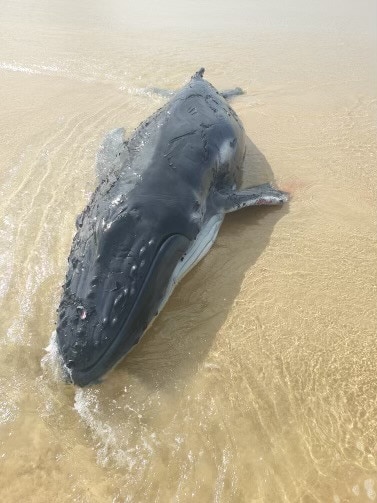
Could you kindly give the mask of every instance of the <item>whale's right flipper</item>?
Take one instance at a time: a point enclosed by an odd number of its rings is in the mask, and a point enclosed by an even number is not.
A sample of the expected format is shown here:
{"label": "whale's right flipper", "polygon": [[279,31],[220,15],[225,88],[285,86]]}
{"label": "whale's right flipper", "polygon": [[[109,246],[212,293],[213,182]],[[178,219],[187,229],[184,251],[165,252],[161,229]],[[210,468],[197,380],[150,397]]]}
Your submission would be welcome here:
{"label": "whale's right flipper", "polygon": [[96,171],[99,181],[104,180],[109,174],[115,170],[120,169],[129,158],[129,154],[127,146],[127,142],[124,138],[125,131],[124,128],[117,128],[106,134],[96,157]]}
{"label": "whale's right flipper", "polygon": [[288,201],[289,199],[289,194],[274,188],[268,183],[236,191],[221,191],[217,193],[217,203],[226,213],[236,211],[245,207],[251,206],[268,205],[278,205]]}

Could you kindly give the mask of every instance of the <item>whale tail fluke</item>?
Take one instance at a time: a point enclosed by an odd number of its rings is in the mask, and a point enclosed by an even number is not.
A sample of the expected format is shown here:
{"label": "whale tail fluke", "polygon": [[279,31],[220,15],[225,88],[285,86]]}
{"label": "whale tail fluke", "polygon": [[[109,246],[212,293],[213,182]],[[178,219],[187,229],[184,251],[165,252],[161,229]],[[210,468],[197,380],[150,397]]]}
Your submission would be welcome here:
{"label": "whale tail fluke", "polygon": [[194,74],[192,78],[203,78],[203,75],[205,71],[205,68],[201,67],[203,68],[201,68]]}
{"label": "whale tail fluke", "polygon": [[220,92],[221,96],[227,100],[232,98],[235,96],[237,96],[245,94],[245,90],[244,92],[240,87],[235,87],[237,88],[227,90]]}

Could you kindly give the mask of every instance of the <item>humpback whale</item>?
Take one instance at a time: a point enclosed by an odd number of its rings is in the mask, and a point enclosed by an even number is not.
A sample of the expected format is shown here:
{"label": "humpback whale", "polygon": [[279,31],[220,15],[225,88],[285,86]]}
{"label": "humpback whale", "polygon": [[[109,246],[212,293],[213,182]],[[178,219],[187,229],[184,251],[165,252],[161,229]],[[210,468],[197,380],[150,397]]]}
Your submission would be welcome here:
{"label": "humpback whale", "polygon": [[183,88],[175,93],[166,104],[138,126],[126,141],[123,129],[113,130],[106,136],[97,156],[97,174],[99,182],[88,204],[76,221],[77,230],[68,259],[68,270],[58,311],[57,332],[58,349],[69,380],[80,387],[96,382],[126,355],[139,340],[161,310],[177,284],[188,271],[204,257],[214,243],[225,214],[249,206],[283,204],[289,196],[267,184],[241,189],[243,160],[245,155],[245,133],[241,121],[225,99],[233,94],[228,90],[223,97],[203,76],[204,69],[200,69]]}

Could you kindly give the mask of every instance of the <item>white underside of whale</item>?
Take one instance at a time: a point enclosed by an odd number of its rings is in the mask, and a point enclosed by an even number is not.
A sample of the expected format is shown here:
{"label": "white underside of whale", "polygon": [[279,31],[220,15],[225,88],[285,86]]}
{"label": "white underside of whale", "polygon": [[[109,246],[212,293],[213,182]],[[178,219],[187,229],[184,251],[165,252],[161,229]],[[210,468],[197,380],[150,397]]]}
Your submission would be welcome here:
{"label": "white underside of whale", "polygon": [[178,263],[173,272],[169,282],[164,296],[158,308],[158,313],[162,310],[176,286],[182,279],[209,251],[215,241],[221,225],[224,219],[224,213],[219,213],[210,218],[198,234],[195,240],[186,253]]}

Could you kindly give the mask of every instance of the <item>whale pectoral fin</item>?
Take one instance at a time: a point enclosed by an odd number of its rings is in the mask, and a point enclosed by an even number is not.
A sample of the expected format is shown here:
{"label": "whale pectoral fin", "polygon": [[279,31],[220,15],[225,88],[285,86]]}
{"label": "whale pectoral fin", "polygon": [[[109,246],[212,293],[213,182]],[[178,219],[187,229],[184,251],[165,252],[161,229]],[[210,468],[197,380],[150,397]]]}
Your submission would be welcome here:
{"label": "whale pectoral fin", "polygon": [[221,205],[225,212],[233,212],[248,206],[271,205],[278,205],[288,201],[289,199],[289,194],[274,188],[268,183],[257,186],[248,188],[238,191],[222,191],[218,193],[220,198],[219,203]]}
{"label": "whale pectoral fin", "polygon": [[117,128],[107,133],[102,142],[96,158],[96,173],[99,180],[105,179],[110,173],[119,168],[126,162],[129,156],[127,145],[127,143],[124,138],[125,131],[124,128]]}
{"label": "whale pectoral fin", "polygon": [[232,98],[232,97],[244,94],[246,93],[239,87],[235,87],[237,88],[222,91],[220,94],[223,98],[228,99]]}

